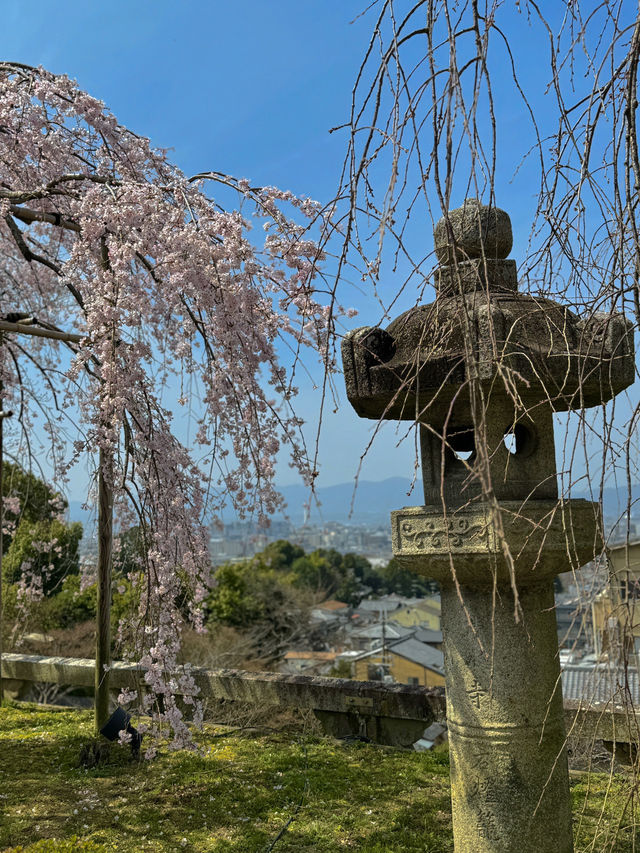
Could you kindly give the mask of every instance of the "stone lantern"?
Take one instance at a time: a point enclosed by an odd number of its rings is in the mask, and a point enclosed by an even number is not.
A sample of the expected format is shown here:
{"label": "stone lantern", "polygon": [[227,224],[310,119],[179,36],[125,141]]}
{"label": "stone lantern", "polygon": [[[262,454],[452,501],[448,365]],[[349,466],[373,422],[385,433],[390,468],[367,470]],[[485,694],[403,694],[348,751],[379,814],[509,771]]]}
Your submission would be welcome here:
{"label": "stone lantern", "polygon": [[342,348],[348,398],[360,417],[410,420],[419,424],[425,505],[392,512],[392,537],[395,558],[407,568],[439,582],[441,589],[454,839],[457,853],[502,852],[567,853],[572,850],[571,811],[553,588],[553,576],[589,562],[602,547],[599,505],[582,500],[558,500],[552,413],[602,404],[631,384],[635,375],[631,324],[621,315],[593,315],[583,319],[552,300],[518,292],[515,261],[507,259],[513,242],[508,214],[470,199],[436,224],[436,302],[411,308],[384,329],[365,327],[348,334]]}

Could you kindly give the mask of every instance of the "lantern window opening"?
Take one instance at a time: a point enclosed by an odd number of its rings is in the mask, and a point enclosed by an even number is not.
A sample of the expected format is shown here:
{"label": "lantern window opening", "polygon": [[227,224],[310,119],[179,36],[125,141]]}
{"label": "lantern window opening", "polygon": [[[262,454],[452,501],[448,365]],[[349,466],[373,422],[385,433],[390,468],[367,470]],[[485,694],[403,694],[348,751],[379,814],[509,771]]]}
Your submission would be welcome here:
{"label": "lantern window opening", "polygon": [[453,432],[446,434],[444,438],[447,446],[454,458],[459,461],[470,463],[475,454],[475,432],[473,427],[465,426],[457,429]]}
{"label": "lantern window opening", "polygon": [[519,422],[510,426],[504,431],[503,442],[510,455],[516,456],[523,458],[532,454],[536,450],[537,444],[537,437],[535,431],[531,425]]}

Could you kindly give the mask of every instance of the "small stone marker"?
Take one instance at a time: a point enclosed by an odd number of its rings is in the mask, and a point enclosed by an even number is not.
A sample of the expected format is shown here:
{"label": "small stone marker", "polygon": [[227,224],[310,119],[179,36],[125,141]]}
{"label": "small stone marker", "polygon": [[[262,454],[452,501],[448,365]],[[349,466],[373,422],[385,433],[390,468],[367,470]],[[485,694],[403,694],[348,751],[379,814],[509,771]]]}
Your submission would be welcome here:
{"label": "small stone marker", "polygon": [[632,325],[621,315],[595,315],[582,319],[557,302],[518,292],[515,261],[506,258],[512,247],[511,224],[507,213],[470,199],[435,226],[437,301],[408,310],[385,329],[366,327],[351,332],[342,345],[348,398],[360,417],[413,420],[420,426],[424,505],[392,512],[393,553],[400,564],[441,584],[454,837],[456,853],[569,853],[573,850],[570,799],[553,589],[553,576],[588,562],[601,548],[599,505],[581,500],[558,501],[552,413],[604,403],[634,381]]}

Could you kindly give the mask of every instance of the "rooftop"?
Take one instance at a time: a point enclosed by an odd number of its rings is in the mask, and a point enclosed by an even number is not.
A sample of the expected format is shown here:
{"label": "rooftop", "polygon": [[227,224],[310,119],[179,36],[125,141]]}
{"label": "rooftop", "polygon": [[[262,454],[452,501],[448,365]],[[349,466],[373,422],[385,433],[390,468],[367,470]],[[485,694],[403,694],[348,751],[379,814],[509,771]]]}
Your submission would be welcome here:
{"label": "rooftop", "polygon": [[335,660],[339,653],[338,652],[324,651],[302,651],[290,650],[285,653],[285,660],[306,660],[329,661]]}
{"label": "rooftop", "polygon": [[[400,640],[387,645],[387,653],[396,655],[444,676],[444,656],[442,652],[434,647],[418,641],[412,638]],[[360,653],[357,658],[361,659],[381,654],[383,650],[381,646],[373,650]]]}
{"label": "rooftop", "polygon": [[441,651],[431,646],[412,638],[410,638],[393,644],[389,650],[392,653],[444,675],[444,656]]}
{"label": "rooftop", "polygon": [[442,631],[419,627],[415,629],[413,636],[414,638],[422,643],[443,643],[443,635]]}
{"label": "rooftop", "polygon": [[588,666],[567,664],[561,671],[563,695],[564,700],[583,700],[591,704],[602,703],[611,703],[615,705],[628,705],[631,701],[635,704],[640,703],[640,683],[637,669],[630,668],[624,669],[601,664]]}
{"label": "rooftop", "polygon": [[316,605],[314,609],[318,609],[331,611],[344,610],[348,609],[348,604],[337,600],[328,600]]}
{"label": "rooftop", "polygon": [[378,622],[367,626],[364,626],[353,631],[351,636],[355,638],[372,639],[380,639],[384,636],[388,639],[400,639],[408,636],[412,634],[414,629],[401,626],[395,623],[388,622],[385,624]]}

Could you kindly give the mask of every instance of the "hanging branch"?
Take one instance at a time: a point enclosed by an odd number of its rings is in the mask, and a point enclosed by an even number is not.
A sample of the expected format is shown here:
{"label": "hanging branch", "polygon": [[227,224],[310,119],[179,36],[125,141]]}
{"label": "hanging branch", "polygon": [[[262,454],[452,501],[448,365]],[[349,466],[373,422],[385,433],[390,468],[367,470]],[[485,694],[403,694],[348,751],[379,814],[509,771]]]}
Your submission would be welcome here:
{"label": "hanging branch", "polygon": [[[189,725],[173,697],[175,689],[194,702],[194,721],[202,718],[194,684],[186,671],[179,685],[169,681],[178,664],[181,628],[189,619],[197,629],[203,625],[203,603],[211,582],[207,527],[227,502],[265,522],[283,502],[274,485],[276,457],[288,445],[294,466],[308,483],[313,477],[294,410],[294,366],[282,354],[285,339],[292,353],[313,352],[327,370],[335,320],[341,313],[333,293],[326,294],[315,284],[322,255],[314,238],[327,221],[316,204],[291,193],[227,178],[223,191],[235,193],[245,213],[226,209],[204,189],[221,175],[210,172],[190,180],[144,139],[120,126],[104,106],[66,78],[13,63],[0,63],[0,262],[4,271],[0,310],[6,314],[17,305],[35,319],[30,356],[43,370],[58,364],[46,336],[74,345],[73,361],[57,374],[65,404],[75,405],[85,434],[75,442],[73,457],[56,466],[58,479],[85,452],[98,454],[101,541],[107,544],[111,501],[121,526],[139,523],[145,531],[146,561],[130,579],[140,597],[135,646],[126,653],[145,663],[151,704],[140,707],[153,713],[154,727],[170,724],[176,746],[189,742]],[[174,434],[171,415],[162,404],[164,389],[179,373],[192,377],[201,397],[197,435],[199,462]],[[19,386],[17,371],[5,368],[5,397],[21,396],[24,414],[18,428],[30,430],[32,401],[43,396]],[[263,245],[247,236],[253,219],[265,225]],[[40,330],[72,326],[79,339],[60,334],[44,336]],[[62,439],[50,430],[56,458],[63,452]],[[34,384],[36,372],[25,369],[21,381]],[[111,563],[106,547],[101,550],[100,569]],[[24,355],[17,349],[12,354],[18,368]],[[104,580],[102,601],[108,600],[108,580]],[[221,474],[212,482],[209,472],[217,467]],[[162,695],[163,709],[153,700]]]}

